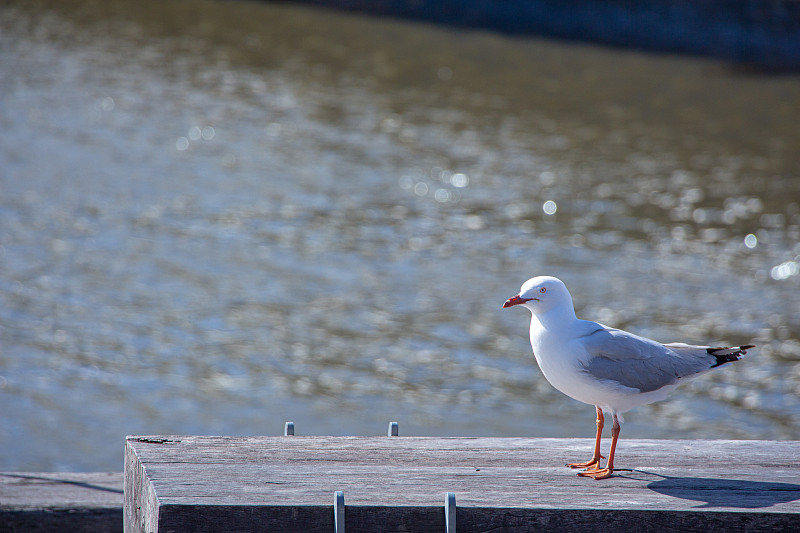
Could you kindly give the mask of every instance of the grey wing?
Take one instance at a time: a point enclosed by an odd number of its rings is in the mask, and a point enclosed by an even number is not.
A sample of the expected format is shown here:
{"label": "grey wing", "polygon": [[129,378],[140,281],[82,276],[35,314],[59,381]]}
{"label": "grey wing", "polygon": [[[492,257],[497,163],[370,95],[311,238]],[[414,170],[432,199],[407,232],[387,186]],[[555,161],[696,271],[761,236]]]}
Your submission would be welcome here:
{"label": "grey wing", "polygon": [[626,387],[637,389],[643,392],[650,392],[675,383],[682,378],[692,376],[711,368],[716,359],[707,352],[707,347],[672,344],[666,345],[619,330],[600,326],[595,330],[580,339],[590,356],[584,363],[584,370],[597,379],[614,381]]}

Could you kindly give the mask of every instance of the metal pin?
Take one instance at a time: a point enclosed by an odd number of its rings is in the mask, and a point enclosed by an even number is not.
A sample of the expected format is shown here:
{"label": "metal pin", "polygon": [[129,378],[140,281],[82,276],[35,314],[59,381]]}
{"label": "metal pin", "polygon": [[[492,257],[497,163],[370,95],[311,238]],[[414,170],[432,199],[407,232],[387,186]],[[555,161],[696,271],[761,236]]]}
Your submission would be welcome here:
{"label": "metal pin", "polygon": [[394,421],[389,423],[388,434],[389,437],[396,436],[400,435],[399,434],[399,429],[398,422]]}
{"label": "metal pin", "polygon": [[289,421],[285,422],[284,436],[292,436],[295,434],[294,431],[294,422]]}
{"label": "metal pin", "polygon": [[335,491],[334,496],[334,533],[345,533],[344,496],[343,491]]}
{"label": "metal pin", "polygon": [[455,493],[453,492],[446,493],[444,508],[445,512],[445,527],[446,525],[445,533],[456,533],[456,506]]}

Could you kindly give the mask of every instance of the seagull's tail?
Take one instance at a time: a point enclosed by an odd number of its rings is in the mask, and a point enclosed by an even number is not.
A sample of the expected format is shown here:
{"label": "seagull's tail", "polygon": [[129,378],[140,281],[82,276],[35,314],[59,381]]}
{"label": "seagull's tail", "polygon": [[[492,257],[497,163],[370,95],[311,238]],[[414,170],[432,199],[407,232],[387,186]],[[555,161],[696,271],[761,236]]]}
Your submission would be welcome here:
{"label": "seagull's tail", "polygon": [[745,355],[747,350],[755,347],[755,345],[744,345],[742,346],[707,348],[708,353],[716,358],[716,363],[711,368],[717,367],[729,362],[738,361],[741,357]]}

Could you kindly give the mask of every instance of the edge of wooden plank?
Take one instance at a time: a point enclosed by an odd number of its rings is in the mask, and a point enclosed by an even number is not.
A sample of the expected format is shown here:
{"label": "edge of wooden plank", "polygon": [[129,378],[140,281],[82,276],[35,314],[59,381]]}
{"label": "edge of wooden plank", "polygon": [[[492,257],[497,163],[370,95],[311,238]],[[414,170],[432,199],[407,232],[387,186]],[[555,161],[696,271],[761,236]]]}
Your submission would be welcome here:
{"label": "edge of wooden plank", "polygon": [[[794,529],[798,514],[782,513],[709,511],[701,509],[683,511],[640,509],[549,509],[535,508],[457,507],[456,514],[460,531],[490,531],[494,533],[556,530],[569,533],[590,531],[614,533],[645,530],[649,531],[672,530],[705,532],[710,531],[778,531]],[[334,531],[334,520],[332,508],[328,506],[238,506],[164,505],[158,531],[191,531],[195,533],[275,531],[286,533],[329,533]],[[444,531],[446,523],[442,506],[395,506],[354,505],[346,507],[345,532]]]}
{"label": "edge of wooden plank", "polygon": [[150,533],[158,531],[159,505],[158,498],[147,474],[145,465],[141,462],[132,443],[147,438],[127,437],[125,448],[124,471],[123,528],[125,533]]}

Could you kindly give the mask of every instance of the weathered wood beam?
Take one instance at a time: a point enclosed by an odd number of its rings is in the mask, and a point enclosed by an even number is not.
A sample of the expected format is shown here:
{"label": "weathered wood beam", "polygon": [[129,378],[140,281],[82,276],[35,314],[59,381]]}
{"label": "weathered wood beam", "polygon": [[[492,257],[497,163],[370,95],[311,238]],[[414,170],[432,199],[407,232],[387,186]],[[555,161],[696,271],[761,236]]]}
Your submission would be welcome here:
{"label": "weathered wood beam", "polygon": [[106,533],[121,532],[123,528],[123,476],[122,472],[108,473],[67,473],[5,472],[0,474],[0,531],[35,531],[39,533],[57,533],[72,531]]}
{"label": "weathered wood beam", "polygon": [[334,493],[341,490],[346,501],[344,524],[348,533],[364,531],[446,531],[446,514],[441,501],[451,491],[458,502],[454,515],[460,531],[522,531],[557,527],[561,531],[636,531],[665,527],[696,531],[715,529],[777,530],[796,525],[800,512],[800,441],[694,441],[620,440],[617,465],[621,469],[614,478],[598,481],[578,477],[563,464],[589,456],[593,439],[363,437],[180,437],[128,437],[126,449],[125,532],[201,531],[334,531]]}

